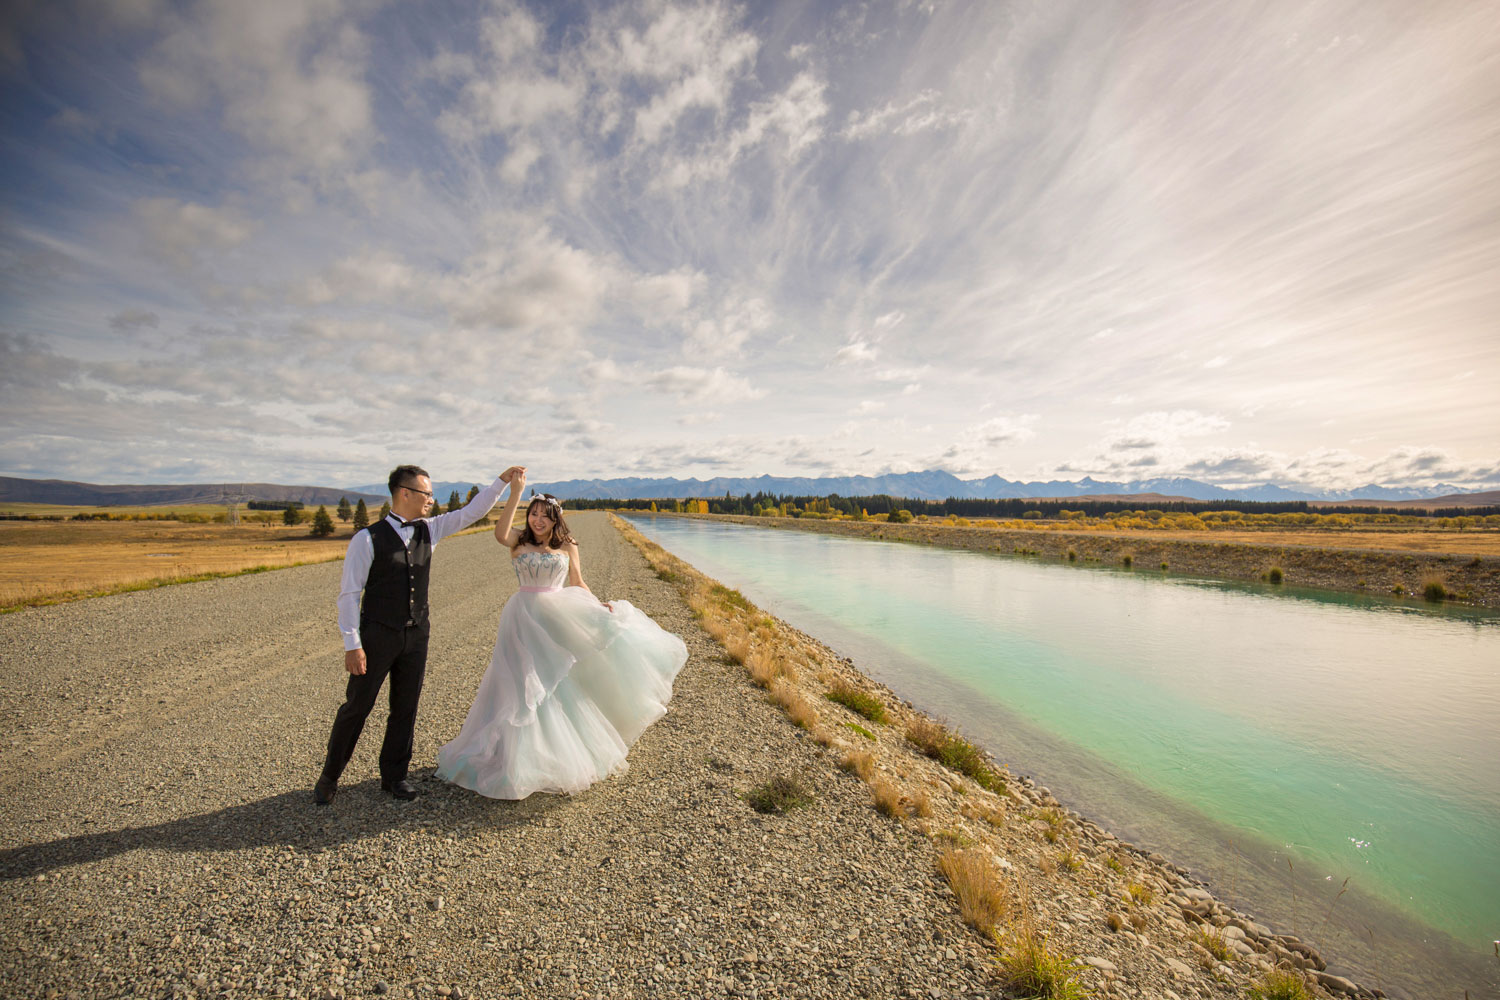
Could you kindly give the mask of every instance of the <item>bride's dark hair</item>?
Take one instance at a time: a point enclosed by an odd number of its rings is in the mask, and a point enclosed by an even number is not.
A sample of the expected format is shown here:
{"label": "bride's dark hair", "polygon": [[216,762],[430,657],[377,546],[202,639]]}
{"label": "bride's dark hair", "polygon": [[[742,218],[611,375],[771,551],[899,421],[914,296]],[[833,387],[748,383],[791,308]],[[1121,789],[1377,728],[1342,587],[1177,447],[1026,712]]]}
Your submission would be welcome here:
{"label": "bride's dark hair", "polygon": [[561,503],[555,496],[544,494],[534,494],[527,507],[524,528],[518,533],[516,546],[526,545],[539,546],[543,544],[536,536],[530,525],[530,512],[539,505],[545,507],[554,520],[553,528],[547,547],[555,549],[574,541],[564,519]]}

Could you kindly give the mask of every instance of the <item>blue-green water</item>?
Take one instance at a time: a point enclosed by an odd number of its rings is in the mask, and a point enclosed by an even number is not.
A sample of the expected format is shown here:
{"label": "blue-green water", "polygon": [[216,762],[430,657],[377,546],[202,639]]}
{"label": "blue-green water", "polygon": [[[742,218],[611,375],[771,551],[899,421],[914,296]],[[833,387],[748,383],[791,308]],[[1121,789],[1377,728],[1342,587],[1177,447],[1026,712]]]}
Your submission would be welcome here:
{"label": "blue-green water", "polygon": [[1211,879],[1217,888],[1282,929],[1318,940],[1337,966],[1398,996],[1497,995],[1493,940],[1500,936],[1500,615],[1445,611],[1327,593],[1213,584],[1142,572],[1099,570],[968,552],[683,519],[640,517],[634,523],[671,551],[855,659],[860,667],[924,709],[945,716],[1011,766],[1048,784],[1056,796],[1117,833],[1160,851]]}

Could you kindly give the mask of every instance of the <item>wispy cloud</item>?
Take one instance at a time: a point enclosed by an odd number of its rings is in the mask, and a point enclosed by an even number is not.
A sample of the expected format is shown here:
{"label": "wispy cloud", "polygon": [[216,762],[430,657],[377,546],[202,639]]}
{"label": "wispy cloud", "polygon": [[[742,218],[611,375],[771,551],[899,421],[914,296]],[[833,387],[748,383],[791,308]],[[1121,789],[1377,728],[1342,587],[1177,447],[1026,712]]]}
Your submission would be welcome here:
{"label": "wispy cloud", "polygon": [[328,0],[299,4],[57,2],[16,6],[0,18],[0,68],[11,113],[0,154],[1,466],[24,474],[124,481],[179,476],[367,482],[399,456],[469,479],[518,459],[541,475],[870,472],[935,466],[1015,478],[1170,476],[1333,485],[1495,482],[1500,296],[1500,108],[1495,104],[1493,35],[1484,6],[1277,0],[1259,7],[864,3],[849,5],[662,0],[579,6],[496,0],[472,8]]}

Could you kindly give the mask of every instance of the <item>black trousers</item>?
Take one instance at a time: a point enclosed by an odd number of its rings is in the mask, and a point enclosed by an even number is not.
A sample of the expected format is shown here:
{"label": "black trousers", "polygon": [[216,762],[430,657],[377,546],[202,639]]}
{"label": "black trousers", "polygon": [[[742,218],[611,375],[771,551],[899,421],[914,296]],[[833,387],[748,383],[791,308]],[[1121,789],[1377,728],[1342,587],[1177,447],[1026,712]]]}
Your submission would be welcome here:
{"label": "black trousers", "polygon": [[379,761],[381,780],[387,784],[406,778],[412,755],[417,708],[425,675],[429,628],[429,623],[395,629],[367,620],[361,620],[361,636],[366,656],[366,672],[362,675],[349,675],[345,701],[336,712],[322,777],[337,782],[352,755],[367,718],[375,704],[381,687],[388,675],[390,710]]}

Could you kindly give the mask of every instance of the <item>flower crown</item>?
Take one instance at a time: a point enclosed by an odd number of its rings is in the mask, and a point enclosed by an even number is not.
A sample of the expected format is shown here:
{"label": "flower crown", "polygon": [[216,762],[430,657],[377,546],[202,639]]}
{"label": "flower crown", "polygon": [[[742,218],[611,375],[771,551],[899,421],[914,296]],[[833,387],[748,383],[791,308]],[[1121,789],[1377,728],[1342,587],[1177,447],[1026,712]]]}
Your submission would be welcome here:
{"label": "flower crown", "polygon": [[561,509],[561,503],[554,497],[549,494],[535,494],[532,501],[540,500],[554,508]]}

